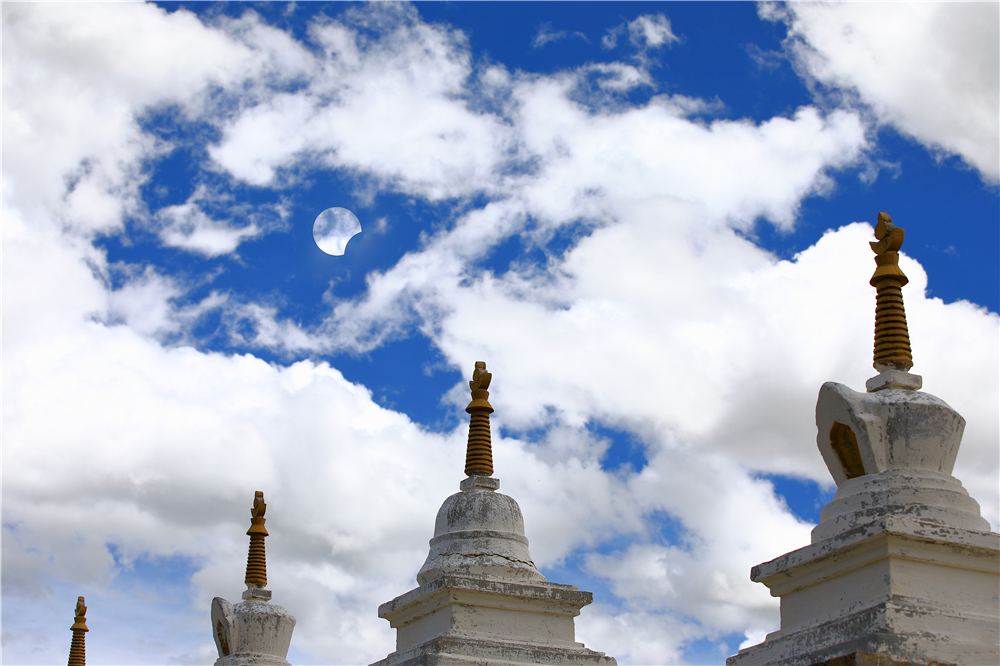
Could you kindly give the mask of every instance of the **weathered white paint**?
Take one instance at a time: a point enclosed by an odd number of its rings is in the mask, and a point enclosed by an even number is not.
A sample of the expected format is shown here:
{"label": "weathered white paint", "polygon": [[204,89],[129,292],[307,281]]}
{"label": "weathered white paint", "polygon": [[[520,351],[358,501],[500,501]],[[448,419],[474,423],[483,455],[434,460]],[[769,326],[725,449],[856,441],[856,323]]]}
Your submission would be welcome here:
{"label": "weathered white paint", "polygon": [[219,654],[215,666],[290,666],[286,658],[296,620],[288,611],[281,607],[269,603],[270,590],[252,589],[244,593],[244,601],[235,606],[218,596],[213,600],[211,616],[214,636]]}
{"label": "weathered white paint", "polygon": [[989,522],[981,517],[979,504],[970,496],[958,479],[948,474],[910,469],[895,469],[879,473],[850,479],[841,484],[830,503],[821,510],[819,525],[812,530],[812,542],[816,543],[886,516],[912,516],[922,522],[981,532],[990,532]]}
{"label": "weathered white paint", "polygon": [[[990,532],[977,503],[951,474],[966,422],[940,398],[900,387],[919,383],[919,377],[887,370],[869,382],[869,393],[859,393],[837,383],[823,385],[817,404],[817,444],[839,489],[833,499],[820,513],[821,523],[813,531],[810,545],[753,568],[750,579],[765,584],[781,601],[781,626],[762,643],[743,650],[726,662],[731,666],[775,664],[802,666],[857,652],[874,653],[902,663],[1000,664],[1000,535]],[[850,465],[835,448],[837,423],[850,428],[864,474],[850,479]]]}
{"label": "weathered white paint", "polygon": [[494,491],[499,487],[499,481],[493,478],[472,476],[461,483],[462,491],[447,498],[438,512],[428,557],[417,575],[418,584],[424,584],[446,573],[454,573],[514,580],[541,581],[546,580],[531,561],[520,508],[512,498]]}
{"label": "weathered white paint", "polygon": [[821,387],[816,409],[817,443],[821,453],[838,487],[847,480],[847,473],[832,446],[830,434],[836,422],[848,426],[856,438],[866,475],[897,469],[922,470],[950,475],[953,470],[966,421],[941,399],[927,393],[898,389],[882,389],[875,392],[860,393],[840,384],[829,382]]}
{"label": "weathered white paint", "polygon": [[916,391],[922,388],[922,376],[890,368],[886,368],[881,371],[879,375],[866,381],[866,388],[870,392],[891,388],[912,390]]}
{"label": "weathered white paint", "polygon": [[898,516],[886,516],[752,568],[751,579],[767,585],[773,595],[781,598],[781,629],[768,635],[765,642],[742,651],[728,660],[729,666],[768,664],[807,665],[854,652],[882,653],[902,661],[934,661],[949,664],[999,664],[1000,616],[1000,534],[954,528]]}
{"label": "weathered white paint", "polygon": [[615,666],[616,661],[575,641],[574,619],[582,607],[592,602],[592,594],[572,586],[547,582],[531,561],[521,512],[514,499],[496,492],[500,482],[495,478],[472,476],[461,482],[460,492],[446,499],[438,513],[429,555],[417,576],[419,587],[379,607],[379,613],[397,632],[397,650],[372,666],[461,665],[569,664]]}

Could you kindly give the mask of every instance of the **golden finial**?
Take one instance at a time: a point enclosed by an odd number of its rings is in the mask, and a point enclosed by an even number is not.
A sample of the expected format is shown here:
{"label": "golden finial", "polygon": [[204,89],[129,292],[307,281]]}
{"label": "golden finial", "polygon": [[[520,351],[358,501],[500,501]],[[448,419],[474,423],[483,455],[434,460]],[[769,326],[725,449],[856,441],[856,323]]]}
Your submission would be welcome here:
{"label": "golden finial", "polygon": [[85,614],[87,609],[84,603],[84,596],[79,596],[77,602],[75,612],[75,621],[71,628],[73,635],[68,661],[68,666],[85,666],[86,662],[85,653],[85,632],[89,631],[86,622]]}
{"label": "golden finial", "polygon": [[264,538],[269,535],[264,525],[265,521],[264,515],[266,508],[262,491],[256,491],[251,513],[251,525],[247,532],[250,537],[250,541],[246,572],[245,582],[248,588],[265,588],[267,583],[265,551]]}
{"label": "golden finial", "polygon": [[877,268],[869,283],[877,289],[874,353],[873,366],[879,371],[893,369],[905,372],[912,368],[913,362],[901,288],[908,283],[908,279],[898,267],[899,251],[904,238],[904,230],[893,225],[889,214],[880,212],[875,230],[876,242],[869,243],[876,256]]}
{"label": "golden finial", "polygon": [[486,362],[476,361],[472,382],[470,381],[472,400],[466,409],[467,413],[471,414],[465,470],[467,476],[478,475],[492,477],[493,469],[490,424],[489,414],[494,411],[488,400],[489,394],[487,390],[490,384],[491,374],[486,371]]}

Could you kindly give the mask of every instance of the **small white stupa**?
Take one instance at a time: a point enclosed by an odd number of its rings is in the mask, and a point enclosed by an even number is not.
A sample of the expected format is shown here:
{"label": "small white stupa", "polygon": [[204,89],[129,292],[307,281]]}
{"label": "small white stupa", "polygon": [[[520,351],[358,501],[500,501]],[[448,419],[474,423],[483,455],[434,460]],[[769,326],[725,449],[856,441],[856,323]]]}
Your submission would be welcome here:
{"label": "small white stupa", "polygon": [[261,491],[256,491],[251,513],[250,542],[245,581],[248,589],[242,594],[243,601],[235,606],[221,597],[214,598],[211,607],[211,620],[219,656],[214,666],[291,666],[286,659],[296,619],[282,607],[270,603],[271,591],[266,589],[267,582],[264,540],[268,533],[264,525],[266,505]]}
{"label": "small white stupa", "polygon": [[919,391],[923,378],[909,373],[912,361],[901,288],[908,281],[897,265],[904,230],[893,226],[889,216],[880,212],[872,246],[878,267],[870,282],[877,290],[874,365],[879,374],[868,381],[866,394],[829,381],[821,388],[816,409],[819,449],[839,489],[820,514],[821,523],[812,531],[811,545],[752,568],[751,579],[766,585],[780,600],[780,629],[727,661],[728,666],[761,665],[894,666],[924,664],[997,665],[1000,661],[1000,537],[981,516],[979,506],[952,473],[966,421],[940,398]]}
{"label": "small white stupa", "polygon": [[492,477],[493,469],[489,414],[494,411],[488,401],[491,376],[484,362],[477,362],[471,383],[472,401],[466,410],[471,416],[465,473],[459,492],[447,498],[437,514],[430,552],[417,577],[419,587],[380,606],[378,614],[397,630],[396,651],[371,666],[464,665],[492,666],[534,664],[560,664],[616,666],[616,661],[575,641],[574,618],[594,597],[572,585],[549,583],[530,560],[521,511],[514,499],[497,492],[499,480]]}

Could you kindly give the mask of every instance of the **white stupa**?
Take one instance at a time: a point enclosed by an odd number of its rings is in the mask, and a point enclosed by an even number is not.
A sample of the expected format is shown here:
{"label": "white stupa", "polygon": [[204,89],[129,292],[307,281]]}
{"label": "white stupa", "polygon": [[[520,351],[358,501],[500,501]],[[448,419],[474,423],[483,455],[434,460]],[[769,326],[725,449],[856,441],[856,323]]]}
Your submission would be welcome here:
{"label": "white stupa", "polygon": [[465,478],[460,484],[460,492],[447,498],[437,514],[430,552],[417,577],[419,587],[380,606],[378,616],[387,619],[397,632],[396,651],[372,666],[448,665],[479,666],[539,664],[560,664],[616,666],[616,661],[575,641],[574,618],[584,606],[592,602],[592,595],[573,586],[547,582],[531,560],[521,512],[515,500],[498,492],[499,480],[493,477],[488,392],[491,376],[483,362],[477,362],[471,383],[472,401],[466,410],[471,416]]}
{"label": "white stupa", "polygon": [[242,595],[243,601],[235,606],[221,597],[214,598],[211,607],[211,618],[213,633],[219,656],[214,666],[290,666],[286,658],[296,620],[289,612],[280,606],[270,603],[271,591],[266,589],[267,582],[264,538],[269,535],[264,525],[266,505],[261,491],[256,491],[251,513],[250,542],[245,582],[248,588]]}
{"label": "white stupa", "polygon": [[867,392],[860,393],[835,382],[822,385],[816,409],[819,449],[839,489],[820,514],[821,523],[812,531],[811,545],[752,568],[751,579],[766,585],[780,600],[781,628],[727,661],[728,666],[763,665],[894,666],[924,664],[998,665],[1000,658],[1000,537],[981,516],[979,506],[952,473],[966,421],[940,398],[919,391],[923,378],[909,373],[912,360],[901,290],[908,280],[896,265],[904,230],[894,227],[888,215],[880,212],[873,245],[878,267],[870,283],[877,288],[874,365],[879,374],[867,382]]}

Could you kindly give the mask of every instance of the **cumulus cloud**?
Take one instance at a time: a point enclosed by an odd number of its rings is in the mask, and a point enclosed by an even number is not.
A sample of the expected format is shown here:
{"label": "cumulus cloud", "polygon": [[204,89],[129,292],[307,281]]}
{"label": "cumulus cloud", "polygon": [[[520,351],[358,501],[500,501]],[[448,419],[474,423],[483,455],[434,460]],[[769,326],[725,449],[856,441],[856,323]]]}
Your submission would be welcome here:
{"label": "cumulus cloud", "polygon": [[378,31],[379,40],[367,41],[350,26],[370,20],[369,13],[348,12],[348,25],[332,22],[314,25],[312,37],[327,55],[321,63],[323,75],[314,78],[306,91],[281,95],[249,108],[224,129],[223,139],[209,151],[214,160],[233,176],[257,185],[272,183],[279,169],[305,159],[324,166],[349,168],[373,176],[378,182],[414,195],[436,199],[496,188],[496,174],[492,171],[504,153],[513,150],[503,118],[478,112],[463,102],[465,82],[473,72],[462,34],[417,22],[414,8],[384,5],[369,12],[379,17],[368,26]]}
{"label": "cumulus cloud", "polygon": [[834,94],[853,93],[883,124],[890,125],[936,151],[957,156],[979,172],[984,181],[995,185],[1000,179],[1000,38],[1000,7],[995,3],[791,3],[781,6],[761,2],[760,14],[768,19],[785,21],[790,31],[786,45],[801,73]]}
{"label": "cumulus cloud", "polygon": [[[637,663],[680,662],[689,643],[775,629],[777,608],[764,587],[747,581],[748,567],[806,543],[810,526],[793,517],[759,473],[780,473],[830,483],[816,450],[812,410],[819,385],[830,378],[859,388],[871,373],[871,226],[863,219],[833,231],[790,260],[779,260],[745,238],[761,220],[788,230],[804,197],[828,191],[837,172],[857,164],[869,146],[863,113],[807,107],[763,122],[698,118],[706,102],[667,94],[627,107],[614,95],[644,82],[640,68],[616,62],[600,73],[611,83],[581,97],[594,67],[533,76],[475,63],[462,33],[422,22],[411,7],[375,5],[311,25],[312,50],[251,14],[210,22],[144,5],[65,7],[19,5],[4,9],[4,343],[4,592],[26,607],[71,584],[120,601],[137,617],[152,604],[113,587],[145,560],[186,562],[182,583],[164,583],[156,593],[177,592],[176,616],[192,620],[187,644],[154,646],[130,624],[124,642],[157,661],[211,659],[213,649],[199,627],[212,596],[238,596],[245,559],[245,518],[253,490],[264,489],[269,505],[269,569],[276,600],[299,617],[293,644],[306,656],[328,662],[367,663],[391,651],[394,636],[375,608],[413,586],[438,507],[460,478],[465,427],[436,433],[374,403],[370,392],[317,356],[331,352],[365,353],[397,337],[424,334],[455,369],[485,358],[494,374],[495,458],[504,489],[523,506],[533,558],[542,567],[557,567],[574,557],[615,595],[584,611],[577,625],[589,646]],[[142,194],[143,164],[174,146],[144,130],[139,118],[166,105],[214,129],[203,168],[236,182],[283,192],[304,169],[339,169],[388,191],[432,201],[464,202],[395,265],[369,275],[362,296],[328,300],[326,318],[316,327],[300,326],[263,300],[216,293],[192,303],[186,282],[146,265],[110,266],[94,236],[127,233],[135,215],[164,242],[210,257],[238,252],[239,244],[269,228],[263,218],[215,216],[210,189],[153,212]],[[970,421],[956,472],[998,525],[997,315],[963,302],[948,304],[926,297],[926,276],[918,263],[903,257],[915,358],[928,390],[946,399]],[[285,364],[203,348],[192,329],[208,313],[217,313],[235,345],[291,357]],[[595,425],[630,433],[648,464],[608,471],[600,464],[609,447]],[[645,16],[626,24],[634,45],[652,49],[678,41],[665,17]],[[526,249],[506,266],[485,267],[495,248],[511,241]],[[26,638],[4,650],[50,649],[24,624]],[[458,385],[442,399],[461,413],[468,392]]]}
{"label": "cumulus cloud", "polygon": [[[441,495],[441,485],[419,481],[412,472],[434,480],[446,469],[458,470],[462,441],[453,437],[426,434],[401,415],[376,407],[366,389],[351,384],[329,366],[305,362],[278,369],[255,358],[205,354],[189,348],[166,349],[126,327],[81,324],[71,343],[54,350],[50,338],[19,347],[17,357],[5,356],[4,383],[20,397],[6,409],[4,463],[19,474],[5,477],[5,526],[13,525],[18,538],[5,531],[4,578],[23,586],[61,578],[98,586],[121,574],[108,549],[111,544],[127,559],[183,554],[199,562],[193,590],[195,601],[205,608],[213,595],[238,592],[245,546],[238,523],[254,489],[266,488],[275,538],[270,549],[273,586],[301,619],[325,588],[349,607],[342,611],[362,620],[362,635],[346,635],[331,642],[322,632],[300,632],[296,640],[302,649],[369,660],[389,651],[390,636],[372,611],[392,589],[404,590],[424,555],[420,551]],[[371,491],[360,469],[375,469],[396,480],[357,510],[357,500]],[[36,552],[52,553],[47,563],[24,567],[18,563]],[[398,575],[386,577],[381,568],[399,565]],[[310,580],[297,591],[294,580]],[[39,392],[47,393],[44,400],[29,399]],[[137,650],[136,637],[123,632]]]}

